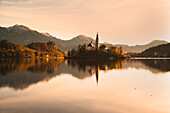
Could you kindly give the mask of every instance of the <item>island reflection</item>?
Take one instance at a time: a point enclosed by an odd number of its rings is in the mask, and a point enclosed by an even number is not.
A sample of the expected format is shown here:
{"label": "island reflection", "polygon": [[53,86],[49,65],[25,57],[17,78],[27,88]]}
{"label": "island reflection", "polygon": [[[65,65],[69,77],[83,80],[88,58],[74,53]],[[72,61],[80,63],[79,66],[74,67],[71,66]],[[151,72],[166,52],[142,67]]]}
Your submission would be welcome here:
{"label": "island reflection", "polygon": [[76,67],[77,66],[79,71],[82,71],[87,72],[91,75],[93,75],[95,73],[96,77],[96,81],[98,84],[99,75],[99,71],[102,70],[106,71],[107,70],[117,69],[121,69],[123,68],[123,64],[125,60],[112,60],[96,59],[88,59],[90,60],[84,59],[80,59],[76,60],[67,60],[69,66],[70,64],[72,67]]}
{"label": "island reflection", "polygon": [[5,87],[10,87],[16,90],[28,88],[30,85],[35,84],[41,81],[47,81],[53,78],[54,77],[59,76],[64,74],[68,74],[72,75],[72,76],[82,80],[88,77],[90,77],[94,75],[96,76],[96,81],[98,84],[100,70],[107,71],[107,70],[120,69],[125,69],[132,68],[139,69],[139,68],[143,69],[148,70],[155,74],[160,73],[169,72],[170,70],[170,64],[169,66],[170,60],[99,60],[95,59],[91,60],[74,60],[54,59],[50,58],[42,59],[28,59],[24,58],[26,59],[0,59],[0,70],[1,68],[0,77],[0,88]]}

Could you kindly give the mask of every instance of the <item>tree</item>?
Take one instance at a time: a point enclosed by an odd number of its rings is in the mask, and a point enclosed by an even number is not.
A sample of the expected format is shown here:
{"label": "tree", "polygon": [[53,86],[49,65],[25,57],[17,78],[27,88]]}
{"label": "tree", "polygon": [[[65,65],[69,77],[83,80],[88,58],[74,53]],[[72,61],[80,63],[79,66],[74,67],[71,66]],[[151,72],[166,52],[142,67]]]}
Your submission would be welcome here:
{"label": "tree", "polygon": [[83,51],[87,51],[87,48],[86,44],[83,44],[81,48],[82,50]]}
{"label": "tree", "polygon": [[16,52],[17,57],[23,57],[23,53],[19,48]]}
{"label": "tree", "polygon": [[71,56],[75,56],[77,53],[77,52],[74,47],[71,51]]}
{"label": "tree", "polygon": [[124,53],[123,52],[123,48],[121,46],[118,50],[118,54]]}

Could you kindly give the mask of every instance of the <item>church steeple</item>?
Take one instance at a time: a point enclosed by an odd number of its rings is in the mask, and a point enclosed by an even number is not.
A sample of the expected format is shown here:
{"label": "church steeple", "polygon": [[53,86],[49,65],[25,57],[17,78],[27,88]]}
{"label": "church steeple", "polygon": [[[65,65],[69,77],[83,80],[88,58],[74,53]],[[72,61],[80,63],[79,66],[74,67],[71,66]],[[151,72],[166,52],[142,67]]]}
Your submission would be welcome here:
{"label": "church steeple", "polygon": [[96,40],[96,49],[98,52],[99,48],[99,36],[97,31]]}
{"label": "church steeple", "polygon": [[96,39],[98,39],[98,33],[97,31]]}

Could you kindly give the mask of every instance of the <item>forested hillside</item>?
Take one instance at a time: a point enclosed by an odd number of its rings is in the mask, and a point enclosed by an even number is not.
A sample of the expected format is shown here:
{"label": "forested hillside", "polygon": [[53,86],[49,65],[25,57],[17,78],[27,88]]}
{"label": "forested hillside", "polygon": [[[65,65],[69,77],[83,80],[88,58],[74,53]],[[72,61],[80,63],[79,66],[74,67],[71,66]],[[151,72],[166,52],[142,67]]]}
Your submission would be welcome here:
{"label": "forested hillside", "polygon": [[141,53],[139,56],[146,57],[170,57],[170,43],[166,44],[165,44],[154,47],[152,47],[142,52]]}
{"label": "forested hillside", "polygon": [[42,43],[38,42],[32,43],[26,46],[20,45],[16,45],[6,40],[1,40],[0,43],[0,57],[63,57],[65,55],[64,52],[60,51],[57,47],[56,43],[51,41],[46,43]]}

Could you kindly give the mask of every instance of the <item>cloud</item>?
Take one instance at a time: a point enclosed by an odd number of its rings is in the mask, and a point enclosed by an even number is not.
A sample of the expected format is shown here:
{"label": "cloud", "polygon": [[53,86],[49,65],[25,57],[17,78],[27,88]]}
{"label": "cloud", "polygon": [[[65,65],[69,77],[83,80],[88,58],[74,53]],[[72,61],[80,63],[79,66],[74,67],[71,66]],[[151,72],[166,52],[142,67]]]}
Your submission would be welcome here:
{"label": "cloud", "polygon": [[29,0],[27,0],[0,0],[1,1],[8,1],[13,2],[24,1],[22,2],[27,1]]}
{"label": "cloud", "polygon": [[24,19],[22,18],[14,17],[12,16],[0,15],[0,17],[4,18],[17,19]]}
{"label": "cloud", "polygon": [[22,2],[27,2],[31,0],[0,0],[1,5],[8,4],[15,4],[19,2],[21,3]]}

